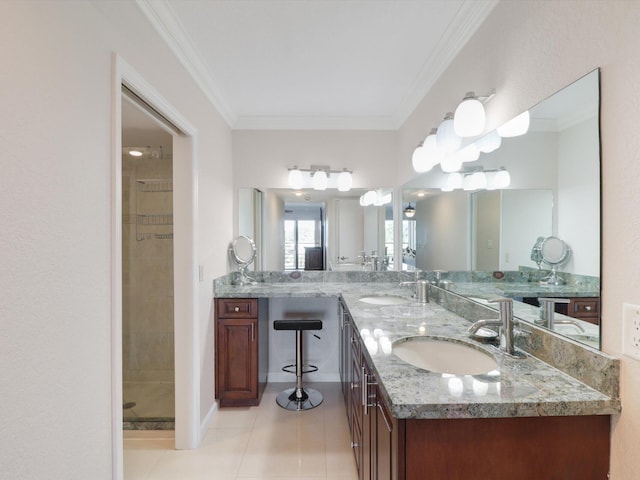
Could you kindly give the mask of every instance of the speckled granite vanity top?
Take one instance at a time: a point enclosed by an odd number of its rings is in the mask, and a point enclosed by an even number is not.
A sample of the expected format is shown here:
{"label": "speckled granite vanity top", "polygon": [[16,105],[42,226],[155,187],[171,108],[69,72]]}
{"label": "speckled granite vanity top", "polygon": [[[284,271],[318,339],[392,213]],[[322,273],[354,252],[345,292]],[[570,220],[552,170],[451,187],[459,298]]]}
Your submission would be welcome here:
{"label": "speckled granite vanity top", "polygon": [[[310,297],[341,296],[366,347],[363,352],[369,359],[393,416],[397,418],[491,418],[521,416],[560,416],[616,414],[621,410],[617,391],[619,368],[617,360],[599,352],[567,343],[568,347],[545,353],[548,357],[571,368],[590,379],[593,371],[598,390],[529,354],[522,359],[515,359],[503,354],[494,346],[475,342],[465,333],[471,322],[433,301],[425,305],[414,303],[399,306],[367,304],[359,300],[365,295],[402,295],[413,303],[411,287],[400,287],[397,282],[356,282],[342,281],[267,282],[251,286],[232,286],[222,282],[215,282],[214,297]],[[491,353],[498,361],[498,370],[486,375],[456,375],[436,373],[420,369],[402,361],[391,352],[391,343],[401,338],[420,335],[452,338],[475,344]],[[562,357],[585,350],[586,356],[577,360]]]}

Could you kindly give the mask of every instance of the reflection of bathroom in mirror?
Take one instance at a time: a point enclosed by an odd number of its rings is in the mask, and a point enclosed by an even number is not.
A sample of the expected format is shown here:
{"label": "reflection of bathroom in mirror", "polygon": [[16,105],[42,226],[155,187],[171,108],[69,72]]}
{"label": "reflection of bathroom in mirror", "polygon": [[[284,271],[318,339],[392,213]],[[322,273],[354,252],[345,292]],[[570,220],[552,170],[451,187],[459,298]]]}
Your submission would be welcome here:
{"label": "reflection of bathroom in mirror", "polygon": [[363,206],[361,198],[368,190],[354,189],[348,192],[339,192],[335,190],[317,191],[310,190],[301,192],[290,189],[267,189],[263,191],[247,188],[240,188],[238,209],[239,223],[239,233],[256,238],[257,258],[258,269],[276,271],[303,270],[371,271],[393,269],[393,235],[394,231],[391,189],[376,189],[380,204]]}
{"label": "reflection of bathroom in mirror", "polygon": [[[510,172],[511,185],[501,190],[457,190],[442,192],[446,175],[437,167],[403,185],[403,205],[415,205],[415,214],[410,220],[403,215],[403,251],[414,252],[414,259],[407,255],[403,260],[406,269],[461,271],[505,271],[538,272],[538,265],[532,258],[532,248],[539,237],[555,236],[565,241],[572,254],[556,267],[558,277],[569,285],[593,285],[589,298],[599,301],[600,251],[600,157],[599,134],[599,71],[595,70],[530,109],[531,124],[527,134],[502,140],[502,146],[493,152],[481,154],[478,160],[463,164],[466,168],[482,167],[485,171],[504,167]],[[542,262],[540,275],[551,273],[549,265]]]}

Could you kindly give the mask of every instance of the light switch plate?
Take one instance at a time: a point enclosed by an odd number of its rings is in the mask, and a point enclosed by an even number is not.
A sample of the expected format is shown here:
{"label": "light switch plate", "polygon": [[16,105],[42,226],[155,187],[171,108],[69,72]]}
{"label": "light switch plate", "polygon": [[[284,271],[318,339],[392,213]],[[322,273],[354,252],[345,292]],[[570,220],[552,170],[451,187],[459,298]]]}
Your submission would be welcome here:
{"label": "light switch plate", "polygon": [[640,305],[628,304],[624,303],[623,308],[623,355],[634,359],[640,361]]}

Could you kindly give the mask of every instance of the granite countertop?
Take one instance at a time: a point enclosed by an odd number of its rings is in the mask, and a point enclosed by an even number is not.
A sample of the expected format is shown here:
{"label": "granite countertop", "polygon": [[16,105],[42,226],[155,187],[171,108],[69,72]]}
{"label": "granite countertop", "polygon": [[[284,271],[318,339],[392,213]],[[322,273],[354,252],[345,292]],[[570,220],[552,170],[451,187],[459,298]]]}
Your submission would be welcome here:
{"label": "granite countertop", "polygon": [[592,285],[578,285],[574,284],[560,285],[542,285],[538,282],[455,282],[448,288],[458,294],[488,299],[497,296],[503,296],[512,298],[518,297],[599,297],[599,291]]}
{"label": "granite countertop", "polygon": [[[481,344],[470,339],[466,332],[470,322],[434,302],[425,304],[410,303],[411,309],[367,304],[358,300],[363,296],[386,294],[405,296],[412,303],[410,287],[399,287],[397,283],[341,282],[278,282],[244,286],[216,285],[215,297],[342,297],[344,302],[365,345],[364,353],[369,359],[384,397],[394,417],[399,419],[468,418],[492,418],[522,416],[549,416],[604,415],[620,413],[620,400],[599,391],[527,353],[522,359],[511,358],[492,345]],[[498,371],[490,375],[462,376],[430,372],[407,364],[391,353],[390,346],[397,339],[416,335],[447,337],[474,344],[494,356],[498,363]]]}

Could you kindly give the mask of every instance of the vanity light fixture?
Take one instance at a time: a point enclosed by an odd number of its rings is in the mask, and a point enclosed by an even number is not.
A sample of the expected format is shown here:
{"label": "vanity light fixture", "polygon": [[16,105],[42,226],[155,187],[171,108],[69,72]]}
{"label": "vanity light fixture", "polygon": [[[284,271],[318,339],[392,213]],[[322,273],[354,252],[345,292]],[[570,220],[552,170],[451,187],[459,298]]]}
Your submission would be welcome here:
{"label": "vanity light fixture", "polygon": [[328,180],[327,173],[323,170],[318,170],[313,174],[312,181],[314,190],[326,190],[328,184]]}
{"label": "vanity light fixture", "polygon": [[[299,168],[296,166],[288,169],[288,183],[290,188],[297,190],[304,188],[312,188],[316,190],[324,190],[328,188],[336,188],[340,191],[348,191],[351,189],[353,180],[352,175],[352,171],[345,168],[341,170],[332,170],[329,166],[321,165],[311,165],[310,168]],[[309,173],[309,176],[305,176],[303,172]],[[333,176],[330,174],[337,174]]]}
{"label": "vanity light fixture", "polygon": [[445,155],[440,163],[441,170],[445,173],[452,173],[458,171],[462,168],[462,157],[455,152],[450,154]]}
{"label": "vanity light fixture", "polygon": [[460,137],[471,137],[479,135],[483,132],[486,120],[486,115],[483,103],[477,98],[474,92],[467,92],[463,100],[458,106],[455,111],[453,124],[456,135]]}
{"label": "vanity light fixture", "polygon": [[501,189],[505,188],[509,186],[511,182],[511,178],[509,172],[504,168],[500,168],[495,174],[493,182],[493,187],[496,189]]}
{"label": "vanity light fixture", "polygon": [[452,153],[459,149],[461,144],[462,140],[456,133],[454,129],[453,112],[448,112],[438,127],[436,135],[436,143],[438,147],[443,153],[448,154]]}
{"label": "vanity light fixture", "polygon": [[289,170],[288,179],[289,186],[294,189],[298,189],[302,188],[303,183],[303,179],[302,172],[295,166]]}
{"label": "vanity light fixture", "polygon": [[440,190],[444,192],[449,192],[458,189],[462,188],[463,179],[463,175],[459,172],[454,172],[449,174],[448,174],[445,181],[445,185]]}
{"label": "vanity light fixture", "polygon": [[496,130],[492,130],[492,131],[477,140],[476,140],[475,144],[480,152],[485,153],[490,153],[498,149],[501,145],[502,141],[502,137],[498,134]]}
{"label": "vanity light fixture", "polygon": [[343,169],[343,171],[339,174],[338,179],[338,191],[345,192],[350,190],[352,186],[352,174],[347,169]]}
{"label": "vanity light fixture", "polygon": [[507,138],[519,136],[526,134],[528,131],[530,123],[530,115],[528,110],[520,114],[501,126],[497,127],[497,133],[503,138]]}

